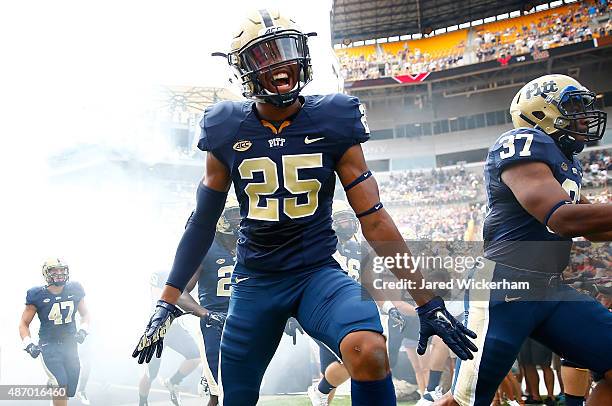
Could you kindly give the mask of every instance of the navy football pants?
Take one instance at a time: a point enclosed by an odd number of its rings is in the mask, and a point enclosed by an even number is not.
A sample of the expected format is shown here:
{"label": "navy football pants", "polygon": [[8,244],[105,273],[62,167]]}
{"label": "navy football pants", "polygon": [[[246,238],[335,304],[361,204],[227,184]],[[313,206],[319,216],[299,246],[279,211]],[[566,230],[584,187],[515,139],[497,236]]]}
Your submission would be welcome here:
{"label": "navy football pants", "polygon": [[324,343],[335,353],[340,354],[340,342],[350,332],[366,330],[383,333],[376,305],[358,283],[341,271],[340,267],[331,265],[301,273],[259,273],[237,264],[232,276],[232,292],[228,314],[221,342],[221,373],[223,406],[251,406],[258,402],[260,385],[265,371],[279,344],[287,319],[294,316],[309,336]]}
{"label": "navy football pants", "polygon": [[67,389],[67,396],[72,397],[75,395],[79,379],[80,369],[80,364],[76,342],[48,342],[46,343],[41,343],[42,356],[41,358],[45,371],[49,378],[49,384],[56,386],[65,386]]}
{"label": "navy football pants", "polygon": [[[612,368],[612,352],[609,347],[612,342],[612,314],[598,302],[566,285],[551,285],[546,288],[540,301],[513,300],[520,295],[502,290],[491,292],[491,301],[470,301],[466,325],[480,336],[474,341],[479,349],[473,360],[463,361],[458,359],[452,391],[455,399],[460,405],[489,406],[499,385],[510,369],[518,354],[522,344],[528,336],[533,338],[563,357],[601,374]],[[518,271],[506,269],[498,264],[488,264],[494,268],[493,280],[498,280]]]}

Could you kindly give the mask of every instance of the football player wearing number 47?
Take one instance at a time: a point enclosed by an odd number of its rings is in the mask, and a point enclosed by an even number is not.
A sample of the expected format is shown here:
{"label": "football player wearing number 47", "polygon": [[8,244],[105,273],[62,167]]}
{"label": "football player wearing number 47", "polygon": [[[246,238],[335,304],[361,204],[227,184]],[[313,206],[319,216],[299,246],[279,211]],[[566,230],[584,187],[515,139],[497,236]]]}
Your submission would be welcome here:
{"label": "football player wearing number 47", "polygon": [[[222,388],[220,403],[226,406],[251,406],[257,403],[263,375],[278,345],[288,318],[295,317],[306,332],[340,356],[351,377],[351,396],[353,405],[388,406],[396,404],[383,331],[375,302],[364,294],[360,285],[341,270],[333,257],[337,244],[331,217],[336,173],[345,187],[349,204],[357,214],[364,236],[379,256],[411,255],[402,237],[380,202],[376,180],[367,167],[360,144],[368,140],[369,135],[364,108],[356,98],[340,94],[321,96],[301,96],[300,92],[312,77],[308,38],[291,19],[277,12],[264,9],[253,11],[237,31],[226,59],[242,80],[245,102],[221,102],[207,109],[201,122],[202,131],[198,147],[207,152],[204,180],[198,186],[196,207],[177,249],[173,267],[154,313],[133,354],[141,363],[161,354],[165,330],[182,312],[174,305],[211,245],[228,190],[233,182],[240,208],[241,220],[237,243],[237,261],[232,278],[232,292],[221,343],[220,368]],[[421,328],[419,352],[424,353],[428,338],[437,333],[461,359],[470,359],[477,349],[468,337],[477,337],[446,312],[443,301],[427,290],[413,290],[411,294],[418,306]],[[411,280],[419,287],[423,276],[416,270],[391,267],[397,278]]]}
{"label": "football player wearing number 47", "polygon": [[[74,397],[76,393],[80,370],[80,366],[77,345],[83,343],[88,333],[89,315],[84,299],[85,294],[81,285],[77,282],[69,282],[69,267],[59,259],[54,258],[46,261],[43,266],[42,272],[46,285],[32,288],[27,291],[26,300],[26,306],[19,325],[19,331],[25,351],[33,358],[37,358],[42,354],[41,360],[45,371],[49,378],[49,385],[66,388],[66,397],[53,398],[53,406],[67,406],[67,398]],[[37,313],[40,323],[38,344],[34,343],[31,337],[29,326]],[[80,318],[80,325],[77,330],[76,315],[74,311],[78,311]]]}
{"label": "football player wearing number 47", "polygon": [[[483,350],[471,361],[458,361],[456,376],[451,393],[435,405],[490,405],[497,388],[510,369],[524,340],[528,337],[536,339],[564,358],[592,370],[600,381],[587,400],[589,405],[612,405],[612,314],[599,303],[562,283],[561,274],[568,264],[573,237],[582,236],[593,241],[612,241],[612,204],[592,204],[580,195],[582,170],[576,154],[584,148],[585,142],[601,139],[605,131],[606,113],[595,109],[595,95],[571,77],[556,74],[540,77],[525,85],[514,97],[510,110],[515,128],[501,136],[489,150],[485,168],[485,181],[488,198],[488,211],[484,224],[486,266],[473,274],[474,279],[488,278],[493,281],[529,281],[530,288],[519,292],[502,289],[489,292],[470,291],[467,326],[479,334],[477,345]],[[583,394],[566,394],[566,406],[583,405]]]}

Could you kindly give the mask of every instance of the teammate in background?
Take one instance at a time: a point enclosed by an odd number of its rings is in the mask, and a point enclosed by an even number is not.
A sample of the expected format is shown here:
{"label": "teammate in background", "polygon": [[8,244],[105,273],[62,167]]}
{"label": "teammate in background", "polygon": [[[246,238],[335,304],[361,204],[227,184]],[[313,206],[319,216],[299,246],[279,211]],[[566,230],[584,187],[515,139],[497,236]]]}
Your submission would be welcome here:
{"label": "teammate in background", "polygon": [[[207,386],[210,397],[208,406],[215,406],[219,404],[218,366],[221,337],[230,299],[231,287],[231,277],[235,261],[236,240],[240,221],[240,214],[237,200],[231,196],[227,201],[223,212],[217,223],[215,238],[211,247],[198,269],[187,285],[177,303],[183,310],[188,311],[199,317],[204,347],[203,376],[201,382]],[[197,282],[199,305],[190,294]]]}
{"label": "teammate in background", "polygon": [[[200,354],[199,349],[192,335],[180,323],[175,323],[166,332],[164,340],[166,345],[184,357],[184,361],[180,364],[178,368],[171,378],[167,379],[160,379],[161,383],[168,389],[171,402],[176,406],[180,406],[181,402],[178,387],[181,381],[193,371],[200,364]],[[139,395],[139,406],[148,406],[148,398],[152,382],[154,381],[158,374],[161,363],[161,358],[154,358],[152,362],[145,366],[144,373],[140,380],[138,389]],[[164,285],[168,272],[162,271],[152,273],[150,278],[151,296],[155,306],[155,301]]]}
{"label": "teammate in background", "polygon": [[[46,285],[34,287],[27,291],[26,300],[26,306],[19,325],[19,331],[23,344],[24,349],[32,358],[36,358],[42,353],[42,359],[43,366],[49,378],[49,385],[62,387],[66,387],[66,397],[57,397],[53,399],[53,406],[66,406],[69,398],[75,396],[79,378],[80,366],[77,345],[83,343],[87,335],[90,318],[84,299],[85,294],[81,285],[77,282],[69,282],[69,267],[59,259],[55,258],[46,261],[41,269]],[[37,313],[40,321],[39,338],[38,345],[32,341],[29,326]],[[80,324],[77,330],[75,310],[80,314]]]}
{"label": "teammate in background", "polygon": [[[356,98],[340,94],[299,97],[301,90],[312,78],[307,34],[298,30],[291,19],[266,9],[253,12],[238,31],[227,59],[243,81],[244,95],[253,100],[242,102],[221,102],[207,109],[201,122],[202,132],[198,147],[207,152],[205,175],[198,188],[197,205],[178,247],[173,267],[155,312],[132,355],[143,363],[162,352],[164,331],[182,313],[175,304],[213,242],[217,220],[221,214],[229,187],[233,182],[242,217],[237,246],[237,261],[232,278],[232,293],[221,344],[221,374],[224,406],[248,406],[257,404],[262,378],[282,336],[287,319],[293,315],[306,332],[340,355],[352,378],[351,391],[353,405],[395,405],[396,401],[377,305],[363,296],[361,285],[342,272],[333,257],[338,241],[331,226],[331,210],[336,172],[347,193],[348,201],[360,220],[364,236],[379,256],[409,255],[408,249],[392,220],[380,203],[376,181],[367,167],[360,144],[370,138],[363,107]],[[446,311],[443,300],[427,290],[415,289],[411,293],[418,305],[417,311],[421,319],[420,352],[424,352],[428,337],[438,333],[462,359],[472,358],[476,348],[467,336],[476,337]],[[392,271],[398,278],[411,280],[421,287],[422,276],[416,269],[393,266]]]}
{"label": "teammate in background", "polygon": [[[602,378],[588,399],[590,405],[612,404],[612,353],[608,344],[612,341],[612,314],[594,300],[561,283],[561,273],[568,264],[573,236],[585,236],[588,240],[612,241],[612,204],[590,204],[580,193],[582,169],[576,155],[583,149],[585,142],[601,139],[605,131],[606,113],[595,109],[595,95],[571,77],[560,75],[547,75],[529,82],[515,95],[510,110],[515,128],[501,136],[489,151],[485,168],[485,180],[488,199],[488,212],[484,225],[486,266],[473,274],[474,278],[530,282],[530,289],[520,291],[500,289],[483,292],[471,291],[467,326],[480,334],[479,347],[483,349],[473,361],[459,361],[452,393],[437,405],[489,405],[497,388],[514,361],[524,340],[531,336],[562,356],[598,373]],[[582,404],[574,399],[566,398],[566,406]]]}

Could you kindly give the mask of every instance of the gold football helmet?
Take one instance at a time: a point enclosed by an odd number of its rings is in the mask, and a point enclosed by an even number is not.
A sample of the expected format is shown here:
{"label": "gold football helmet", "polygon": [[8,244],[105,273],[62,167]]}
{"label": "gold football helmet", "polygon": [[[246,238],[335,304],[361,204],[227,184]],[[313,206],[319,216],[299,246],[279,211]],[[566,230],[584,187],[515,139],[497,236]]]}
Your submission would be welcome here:
{"label": "gold football helmet", "polygon": [[513,123],[515,128],[524,127],[538,128],[558,140],[560,144],[574,150],[584,146],[584,142],[599,140],[603,137],[606,124],[606,113],[595,109],[595,94],[583,86],[576,80],[568,76],[556,74],[542,76],[528,83],[515,95],[510,108]]}
{"label": "gold football helmet", "polygon": [[317,35],[315,33],[303,34],[292,19],[276,11],[261,9],[250,12],[238,31],[232,40],[230,53],[226,54],[217,52],[212,55],[227,57],[228,62],[235,70],[242,83],[244,96],[260,102],[267,102],[279,107],[289,106],[294,102],[305,85],[312,80],[312,70],[309,50],[307,42],[309,36]]}
{"label": "gold football helmet", "polygon": [[57,258],[50,258],[45,261],[42,267],[42,273],[43,277],[48,285],[54,285],[58,286],[65,285],[69,279],[69,268],[61,259]]}
{"label": "gold football helmet", "polygon": [[353,210],[347,202],[343,200],[333,200],[332,205],[332,226],[338,237],[342,242],[347,241],[355,236],[359,228],[359,223]]}
{"label": "gold football helmet", "polygon": [[224,209],[217,223],[216,231],[222,234],[231,235],[236,235],[240,225],[241,218],[240,213],[240,209],[238,201],[234,194],[228,194]]}

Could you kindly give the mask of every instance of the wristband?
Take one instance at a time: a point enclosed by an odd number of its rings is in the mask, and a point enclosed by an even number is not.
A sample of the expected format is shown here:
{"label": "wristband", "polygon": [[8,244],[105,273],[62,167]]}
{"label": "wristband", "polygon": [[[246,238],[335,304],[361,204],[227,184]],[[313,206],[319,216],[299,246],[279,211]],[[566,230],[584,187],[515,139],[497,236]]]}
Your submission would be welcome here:
{"label": "wristband", "polygon": [[23,347],[24,351],[30,344],[33,344],[33,342],[30,336],[27,336],[22,339]]}
{"label": "wristband", "polygon": [[544,219],[544,220],[543,224],[548,227],[548,222],[553,213],[561,207],[567,204],[572,204],[572,202],[567,200],[562,200],[552,207]]}

